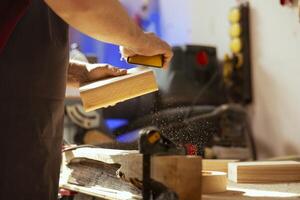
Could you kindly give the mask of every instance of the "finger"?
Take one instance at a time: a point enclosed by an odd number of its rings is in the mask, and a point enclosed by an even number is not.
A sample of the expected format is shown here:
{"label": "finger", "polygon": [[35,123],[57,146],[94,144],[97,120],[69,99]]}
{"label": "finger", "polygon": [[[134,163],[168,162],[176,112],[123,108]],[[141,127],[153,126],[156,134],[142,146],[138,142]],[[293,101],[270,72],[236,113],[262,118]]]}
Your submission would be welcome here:
{"label": "finger", "polygon": [[98,67],[93,67],[95,68],[91,70],[88,75],[89,79],[89,81],[93,81],[102,79],[107,78],[113,76],[118,76],[126,74],[127,72],[126,70],[120,69],[116,67],[106,64],[99,64]]}
{"label": "finger", "polygon": [[109,66],[107,69],[107,75],[112,76],[116,76],[125,75],[127,72],[127,70],[118,68],[113,66]]}

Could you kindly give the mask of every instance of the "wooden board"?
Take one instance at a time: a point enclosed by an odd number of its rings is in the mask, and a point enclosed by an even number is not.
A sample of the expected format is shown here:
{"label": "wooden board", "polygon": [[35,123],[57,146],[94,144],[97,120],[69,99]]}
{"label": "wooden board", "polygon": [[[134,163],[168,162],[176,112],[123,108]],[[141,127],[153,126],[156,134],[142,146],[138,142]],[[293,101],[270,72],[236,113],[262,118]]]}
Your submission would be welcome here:
{"label": "wooden board", "polygon": [[99,186],[95,187],[85,187],[66,183],[60,186],[64,188],[69,190],[74,191],[91,196],[96,197],[103,199],[116,200],[129,200],[142,199],[142,196],[129,193],[130,192],[123,192],[119,190],[116,190]]}
{"label": "wooden board", "polygon": [[88,84],[79,88],[80,95],[83,103],[84,109],[87,111],[91,111],[100,108],[105,107],[112,106],[119,102],[120,102],[136,97],[152,92],[157,91],[158,88],[154,74],[152,70],[145,68],[139,67],[137,68],[129,69],[126,75],[111,78],[102,80]]}
{"label": "wooden board", "polygon": [[262,161],[260,162],[243,162],[229,163],[228,168],[229,166],[228,173],[228,179],[235,182],[240,183],[265,183],[288,182],[293,182],[300,181],[300,162],[294,161]]}
{"label": "wooden board", "polygon": [[225,192],[226,191],[227,183],[227,173],[223,172],[211,171],[202,171],[202,194],[207,194],[214,193]]}
{"label": "wooden board", "polygon": [[63,170],[64,177],[68,172],[68,176],[65,182],[61,182],[60,185],[61,188],[68,189],[74,191],[103,199],[115,200],[122,199],[142,199],[141,195],[141,191],[132,184],[118,177],[116,173],[120,165],[116,164],[108,164],[88,159],[78,158],[74,158]]}
{"label": "wooden board", "polygon": [[300,200],[300,183],[294,182],[296,183],[279,183],[265,184],[267,183],[255,184],[251,183],[247,184],[243,183],[244,184],[235,183],[231,181],[228,181],[227,186],[227,192],[208,194],[204,194],[202,197],[203,200]]}
{"label": "wooden board", "polygon": [[216,171],[228,173],[228,163],[234,162],[238,162],[238,160],[234,160],[218,159],[203,159],[202,162],[202,170],[207,171]]}
{"label": "wooden board", "polygon": [[[202,164],[201,157],[197,156],[154,156],[152,159],[152,164],[151,168],[152,174],[152,178],[164,184],[175,191],[182,200],[201,200],[201,166]],[[116,150],[97,148],[92,148],[86,147],[68,151],[63,154],[63,161],[60,185],[62,187],[67,184],[72,172],[68,165],[72,160],[81,158],[90,159],[100,162],[103,162],[109,164],[119,164],[120,166],[119,171],[123,173],[126,180],[130,180],[135,179],[142,180],[142,155],[135,151]]]}

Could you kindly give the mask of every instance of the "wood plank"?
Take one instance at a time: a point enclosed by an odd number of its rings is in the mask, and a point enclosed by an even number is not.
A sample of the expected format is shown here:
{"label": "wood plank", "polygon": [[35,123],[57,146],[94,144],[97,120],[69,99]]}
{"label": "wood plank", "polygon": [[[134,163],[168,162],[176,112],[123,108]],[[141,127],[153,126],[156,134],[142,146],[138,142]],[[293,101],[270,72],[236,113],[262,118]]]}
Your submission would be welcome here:
{"label": "wood plank", "polygon": [[228,173],[228,163],[234,162],[238,162],[238,160],[234,160],[218,159],[203,159],[202,162],[202,170],[207,171],[216,171]]}
{"label": "wood plank", "polygon": [[288,182],[293,182],[300,181],[300,162],[294,161],[261,161],[259,162],[243,162],[229,163],[228,168],[229,166],[228,173],[228,179],[235,182],[240,183],[265,183]]}
{"label": "wood plank", "polygon": [[227,186],[227,192],[210,194],[204,194],[202,197],[203,200],[299,200],[300,196],[300,183],[280,183],[264,184],[266,183],[260,184],[248,184],[242,183],[244,184],[235,183],[231,181],[228,181]]}
{"label": "wood plank", "polygon": [[152,70],[147,68],[137,67],[138,68],[129,69],[126,75],[110,78],[90,83],[79,88],[80,95],[83,103],[84,109],[87,111],[91,111],[100,108],[105,107],[112,106],[119,102],[120,102],[136,97],[152,92],[157,91],[158,88],[154,74]]}
{"label": "wood plank", "polygon": [[91,196],[96,197],[103,199],[110,200],[133,200],[142,199],[142,196],[140,195],[131,194],[131,193],[113,189],[102,187],[101,186],[87,187],[77,185],[66,183],[62,185],[61,186],[61,187],[69,190],[74,191]]}
{"label": "wood plank", "polygon": [[[201,163],[202,165],[201,157],[197,156],[154,156],[152,159],[152,164],[151,168],[152,172],[152,178],[163,183],[168,187],[174,190],[179,195],[180,199],[187,200],[201,200]],[[116,164],[120,165],[119,171],[123,174],[126,180],[132,180],[136,179],[140,181],[142,180],[142,155],[135,151],[130,151],[95,148],[86,147],[65,152],[63,155],[63,172],[61,175],[61,186],[65,185],[68,181],[72,172],[68,165],[72,160],[80,158],[86,158],[109,164]]]}

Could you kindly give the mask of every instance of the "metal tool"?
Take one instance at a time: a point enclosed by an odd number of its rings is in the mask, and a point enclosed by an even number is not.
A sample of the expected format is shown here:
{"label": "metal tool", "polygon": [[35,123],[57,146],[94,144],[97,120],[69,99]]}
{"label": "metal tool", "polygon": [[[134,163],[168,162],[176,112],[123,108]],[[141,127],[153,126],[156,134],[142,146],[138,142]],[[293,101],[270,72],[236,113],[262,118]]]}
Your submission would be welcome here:
{"label": "metal tool", "polygon": [[151,179],[151,155],[186,155],[186,152],[184,148],[180,148],[176,146],[173,142],[166,138],[160,133],[158,129],[154,127],[151,127],[140,130],[139,150],[143,155],[143,190],[142,192],[144,200],[162,199],[167,200],[178,200],[178,195],[173,191],[172,191],[162,184],[155,181]]}
{"label": "metal tool", "polygon": [[95,111],[91,112],[85,112],[81,104],[73,104],[71,105],[66,105],[66,112],[67,116],[71,119],[72,122],[76,124],[82,128],[89,129],[95,128],[100,126],[100,115],[99,113]]}
{"label": "metal tool", "polygon": [[163,66],[163,55],[147,56],[136,55],[127,58],[127,62],[133,64],[137,64],[151,67],[162,68]]}

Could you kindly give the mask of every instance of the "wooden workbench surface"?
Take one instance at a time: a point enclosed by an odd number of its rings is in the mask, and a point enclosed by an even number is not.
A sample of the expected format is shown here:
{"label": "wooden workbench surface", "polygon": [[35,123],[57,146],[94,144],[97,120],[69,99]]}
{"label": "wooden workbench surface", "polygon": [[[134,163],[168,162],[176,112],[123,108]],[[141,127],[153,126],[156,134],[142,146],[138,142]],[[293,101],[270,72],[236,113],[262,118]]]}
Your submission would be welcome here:
{"label": "wooden workbench surface", "polygon": [[274,184],[237,184],[232,182],[228,182],[227,192],[214,194],[204,195],[202,196],[202,200],[254,200],[252,199],[259,200],[300,200],[300,183],[296,183]]}

